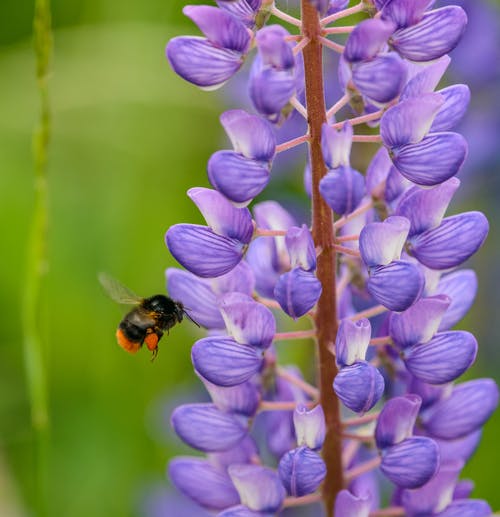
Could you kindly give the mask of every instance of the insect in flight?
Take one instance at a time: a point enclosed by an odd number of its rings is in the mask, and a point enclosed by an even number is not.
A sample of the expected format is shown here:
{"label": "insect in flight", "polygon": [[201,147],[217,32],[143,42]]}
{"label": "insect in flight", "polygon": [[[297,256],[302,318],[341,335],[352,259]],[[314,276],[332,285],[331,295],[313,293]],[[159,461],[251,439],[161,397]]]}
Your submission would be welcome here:
{"label": "insect in flight", "polygon": [[154,360],[158,352],[158,342],[166,331],[182,321],[185,315],[198,326],[197,322],[192,319],[186,311],[182,303],[175,301],[164,295],[156,295],[146,298],[142,298],[138,296],[118,281],[105,273],[99,273],[100,282],[110,297],[115,301],[121,304],[134,305],[133,309],[127,313],[118,326],[116,334],[118,344],[129,353],[135,353],[145,344],[152,353],[152,360]]}

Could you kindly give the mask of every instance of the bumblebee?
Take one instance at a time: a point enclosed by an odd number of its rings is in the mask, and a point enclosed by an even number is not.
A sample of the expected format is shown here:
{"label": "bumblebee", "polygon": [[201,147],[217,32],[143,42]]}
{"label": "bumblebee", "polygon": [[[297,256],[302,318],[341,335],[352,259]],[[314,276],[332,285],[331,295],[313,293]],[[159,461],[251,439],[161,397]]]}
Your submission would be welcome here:
{"label": "bumblebee", "polygon": [[198,326],[199,326],[187,313],[182,303],[175,301],[164,295],[156,295],[146,298],[141,298],[119,282],[105,273],[100,273],[99,278],[100,282],[110,297],[115,301],[121,304],[135,305],[134,309],[127,313],[119,324],[116,333],[117,342],[123,349],[130,353],[135,353],[145,344],[152,353],[152,361],[158,355],[158,342],[166,331],[168,336],[169,330],[178,323],[181,323],[185,315]]}

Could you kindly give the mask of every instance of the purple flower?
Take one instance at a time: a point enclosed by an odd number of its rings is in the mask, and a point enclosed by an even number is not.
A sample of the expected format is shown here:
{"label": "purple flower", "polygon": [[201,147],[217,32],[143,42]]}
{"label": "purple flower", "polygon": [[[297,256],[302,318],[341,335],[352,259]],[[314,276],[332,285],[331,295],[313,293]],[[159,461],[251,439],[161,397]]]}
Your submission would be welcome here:
{"label": "purple flower", "polygon": [[257,111],[273,121],[278,121],[280,114],[296,91],[296,73],[295,60],[292,50],[292,46],[285,39],[289,34],[281,25],[271,25],[260,30],[255,37],[258,50],[258,55],[254,61],[251,69],[249,85],[250,97]]}
{"label": "purple flower", "polygon": [[383,449],[402,442],[413,435],[413,428],[422,402],[420,396],[409,394],[404,396],[396,397],[388,401],[384,406],[378,418],[375,433],[376,442],[379,449]]}
{"label": "purple flower", "polygon": [[462,8],[455,6],[448,6],[425,13],[419,22],[411,26],[396,31],[391,37],[391,44],[402,56],[413,61],[430,61],[438,58],[450,52],[456,46],[462,35],[468,18]]}
{"label": "purple flower", "polygon": [[319,486],[323,480],[326,474],[326,466],[320,455],[313,451],[307,447],[301,447],[288,452],[281,458],[278,469],[280,478],[288,494],[295,497],[303,496],[314,492]]}
{"label": "purple flower", "polygon": [[351,365],[343,367],[336,376],[333,385],[334,391],[345,406],[357,413],[364,413],[373,407],[378,401],[382,395],[384,388],[384,380],[377,368],[364,361],[357,361]]}
{"label": "purple flower", "polygon": [[175,486],[188,497],[205,508],[216,510],[220,510],[239,503],[239,496],[229,476],[222,470],[218,469],[212,465],[206,460],[197,458],[183,457],[179,457],[172,460],[169,465],[169,476]]}
{"label": "purple flower", "polygon": [[325,436],[325,417],[321,405],[318,405],[309,412],[305,406],[298,405],[293,414],[293,420],[297,442],[298,446],[305,446],[312,450],[316,450],[321,448],[323,444]]}
{"label": "purple flower", "polygon": [[182,37],[173,38],[168,44],[166,50],[167,57],[174,71],[186,80],[202,88],[213,89],[220,87],[238,71],[242,64],[244,55],[248,51],[250,43],[250,37],[244,24],[227,11],[209,6],[186,6],[183,11],[185,15],[191,18],[199,27],[206,37]]}
{"label": "purple flower", "polygon": [[211,229],[205,226],[189,224],[178,224],[170,227],[166,235],[166,244],[172,254],[180,264],[193,273],[202,277],[215,277],[223,275],[234,269],[239,263],[243,257],[244,243],[216,233]]}
{"label": "purple flower", "polygon": [[252,510],[263,512],[276,512],[281,506],[285,496],[285,490],[276,472],[268,468],[255,465],[234,465],[228,468],[228,472],[239,494],[242,503]]}
{"label": "purple flower", "polygon": [[331,170],[321,179],[319,188],[322,196],[333,211],[339,214],[345,215],[350,213],[359,205],[365,194],[365,184],[363,176],[357,171],[346,165]]}
{"label": "purple flower", "polygon": [[462,437],[480,428],[491,415],[497,406],[499,397],[497,385],[490,379],[478,379],[455,386],[451,394],[430,407],[422,414],[422,422],[424,427],[429,434],[443,439],[454,439]]}
{"label": "purple flower", "polygon": [[218,386],[234,386],[242,383],[246,381],[259,371],[263,362],[262,353],[259,349],[253,346],[240,344],[231,338],[222,336],[209,337],[204,338],[196,342],[192,349],[192,361],[195,368],[202,376],[212,383]]}
{"label": "purple flower", "polygon": [[173,411],[171,418],[172,426],[180,438],[187,444],[196,449],[206,452],[224,451],[234,446],[247,436],[247,429],[238,418],[230,414],[222,412],[218,408],[211,404],[187,404],[180,406]]}
{"label": "purple flower", "polygon": [[439,466],[439,453],[437,444],[431,439],[424,437],[411,437],[396,445],[391,446],[384,450],[382,457],[381,470],[390,480],[398,486],[404,488],[410,488],[414,489],[422,486],[430,480],[435,474]]}
{"label": "purple flower", "polygon": [[360,61],[368,60],[375,57],[382,49],[385,45],[388,39],[394,31],[395,25],[391,22],[378,19],[372,19],[370,20],[365,20],[358,24],[352,32],[347,40],[344,52],[344,57],[348,62],[352,63]]}
{"label": "purple flower", "polygon": [[420,269],[412,263],[401,260],[396,260],[385,266],[378,266],[371,269],[369,278],[367,284],[367,289],[376,301],[393,311],[403,311],[409,308],[419,297],[424,286],[424,278]]}
{"label": "purple flower", "polygon": [[[460,182],[456,177],[469,151],[465,137],[454,131],[467,110],[471,92],[464,83],[439,87],[467,23],[465,12],[455,5],[433,9],[435,0],[374,0],[349,6],[348,0],[311,0],[292,14],[261,0],[216,0],[218,7],[189,6],[184,11],[199,27],[204,37],[174,37],[166,51],[176,73],[207,90],[223,85],[248,59],[235,99],[252,104],[256,115],[238,108],[224,112],[220,120],[232,146],[213,153],[208,162],[207,175],[214,190],[195,186],[187,192],[205,219],[207,225],[177,224],[165,236],[171,253],[188,271],[167,269],[169,295],[210,333],[192,345],[194,370],[210,395],[211,403],[181,405],[172,413],[172,426],[183,442],[208,455],[206,459],[175,459],[170,470],[174,484],[195,503],[224,517],[263,517],[296,511],[288,506],[311,506],[300,513],[318,515],[320,492],[328,513],[346,517],[362,517],[383,513],[380,472],[391,482],[383,486],[388,513],[402,511],[410,516],[490,515],[491,510],[485,501],[470,499],[472,484],[457,477],[479,443],[481,428],[498,404],[499,390],[491,378],[453,384],[474,362],[479,344],[471,332],[450,329],[469,311],[477,290],[477,278],[472,270],[454,270],[479,250],[490,228],[484,214],[474,211],[445,217]],[[305,164],[304,186],[311,203],[311,218],[281,174],[275,191],[287,205],[270,200],[252,202],[268,186],[275,158],[289,175]],[[294,365],[282,365],[300,352],[290,351],[290,341],[310,339],[316,349],[303,352],[312,360],[304,372]],[[379,145],[366,171],[360,149],[367,143]],[[330,24],[354,14],[352,29]],[[322,60],[332,48],[340,57]],[[292,33],[276,23],[281,21],[294,28]],[[333,480],[346,479],[344,491]],[[382,410],[365,415],[378,403]],[[346,418],[350,411],[363,415]]]}
{"label": "purple flower", "polygon": [[336,358],[337,364],[342,367],[351,365],[358,361],[365,359],[371,336],[371,326],[368,319],[364,319],[354,322],[348,319],[343,319],[340,323],[335,344]]}
{"label": "purple flower", "polygon": [[344,488],[338,494],[335,503],[335,515],[339,515],[345,517],[368,517],[370,512],[371,507],[369,498],[365,495],[361,496],[356,496]]}
{"label": "purple flower", "polygon": [[286,314],[295,319],[304,315],[314,307],[320,297],[322,290],[321,283],[318,281],[313,272],[305,271],[300,268],[294,268],[289,272],[281,275],[274,289],[274,296]]}
{"label": "purple flower", "polygon": [[400,313],[392,313],[389,322],[389,333],[394,341],[399,347],[404,348],[420,343],[426,343],[431,340],[438,329],[442,318],[449,306],[451,301],[446,295],[438,295],[433,297],[422,298],[411,307],[405,311]]}
{"label": "purple flower", "polygon": [[407,348],[403,352],[403,359],[408,370],[416,377],[430,384],[442,384],[453,381],[468,369],[475,360],[477,352],[477,342],[472,334],[464,331],[451,331],[436,334],[429,342],[422,344],[417,344]]}
{"label": "purple flower", "polygon": [[269,123],[261,118],[241,110],[231,110],[224,113],[221,117],[221,122],[232,143],[234,151],[218,151],[212,155],[208,163],[208,176],[212,185],[229,199],[236,203],[246,204],[263,190],[269,181],[271,163],[274,157],[276,145],[276,137]]}
{"label": "purple flower", "polygon": [[409,220],[404,217],[395,216],[391,216],[383,222],[376,222],[367,224],[361,232],[359,240],[361,257],[368,267],[377,266],[385,266],[400,258],[402,250],[406,240],[410,226]]}
{"label": "purple flower", "polygon": [[457,178],[453,177],[431,189],[426,189],[415,186],[404,193],[398,203],[396,210],[397,215],[406,217],[410,222],[409,237],[415,235],[436,227],[440,225],[449,204],[454,194],[460,185],[460,181]]}
{"label": "purple flower", "polygon": [[460,265],[474,254],[481,246],[485,240],[490,226],[485,216],[480,212],[468,212],[445,218],[438,227],[425,231],[409,240],[411,252],[422,264],[433,269],[448,269]]}

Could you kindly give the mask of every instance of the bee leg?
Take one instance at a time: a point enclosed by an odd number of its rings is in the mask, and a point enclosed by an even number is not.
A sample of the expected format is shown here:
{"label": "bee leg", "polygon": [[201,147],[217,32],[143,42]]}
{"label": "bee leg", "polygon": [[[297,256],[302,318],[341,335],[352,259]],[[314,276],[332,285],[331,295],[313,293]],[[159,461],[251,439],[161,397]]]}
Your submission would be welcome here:
{"label": "bee leg", "polygon": [[158,347],[156,347],[156,348],[152,350],[152,353],[151,362],[155,362],[154,361],[158,354]]}

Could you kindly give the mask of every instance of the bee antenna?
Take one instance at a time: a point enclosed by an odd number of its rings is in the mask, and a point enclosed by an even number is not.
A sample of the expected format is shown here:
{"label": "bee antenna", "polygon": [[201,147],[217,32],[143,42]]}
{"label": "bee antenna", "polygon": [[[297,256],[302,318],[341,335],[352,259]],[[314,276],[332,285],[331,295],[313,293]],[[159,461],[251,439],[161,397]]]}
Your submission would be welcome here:
{"label": "bee antenna", "polygon": [[183,314],[185,314],[196,326],[200,328],[200,324],[192,318],[188,312],[187,313],[187,308],[183,307],[182,312],[183,310]]}

